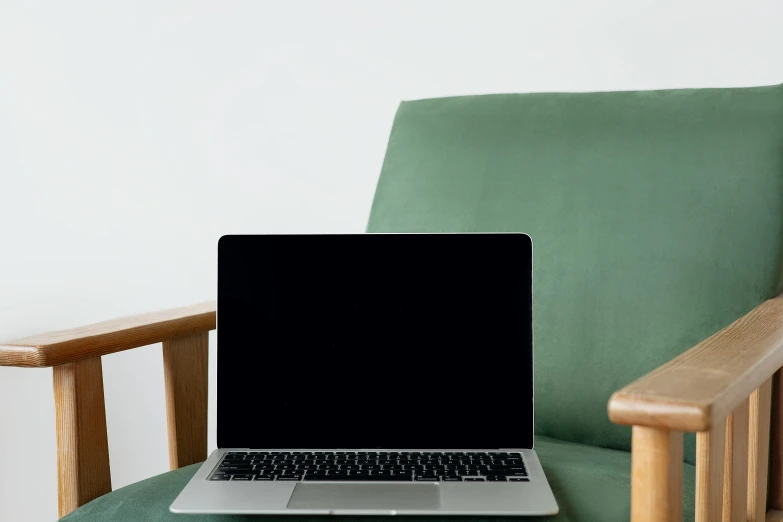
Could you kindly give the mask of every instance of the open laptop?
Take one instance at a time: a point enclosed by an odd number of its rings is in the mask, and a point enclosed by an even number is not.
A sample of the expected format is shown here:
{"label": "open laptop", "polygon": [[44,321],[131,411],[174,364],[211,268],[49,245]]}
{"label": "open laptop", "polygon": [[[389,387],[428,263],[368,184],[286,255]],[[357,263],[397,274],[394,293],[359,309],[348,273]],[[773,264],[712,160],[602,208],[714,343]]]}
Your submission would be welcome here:
{"label": "open laptop", "polygon": [[559,510],[533,447],[532,247],[529,236],[515,233],[477,234],[400,234],[223,236],[218,245],[218,328],[217,449],[209,457],[171,506],[174,513],[394,515],[537,515],[554,514]]}

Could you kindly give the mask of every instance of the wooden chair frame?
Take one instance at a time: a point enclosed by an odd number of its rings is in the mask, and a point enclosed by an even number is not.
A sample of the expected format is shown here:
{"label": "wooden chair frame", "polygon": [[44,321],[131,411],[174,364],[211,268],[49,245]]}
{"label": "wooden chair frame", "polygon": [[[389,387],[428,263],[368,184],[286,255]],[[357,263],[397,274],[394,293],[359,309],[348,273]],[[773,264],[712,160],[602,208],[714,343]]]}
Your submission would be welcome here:
{"label": "wooden chair frame", "polygon": [[612,422],[632,426],[632,481],[631,510],[633,522],[664,521],[681,521],[682,512],[683,432],[697,432],[696,493],[696,522],[783,521],[783,458],[781,442],[783,423],[781,395],[783,356],[783,295],[763,303],[755,309],[681,355],[613,394],[607,407]]}
{"label": "wooden chair frame", "polygon": [[80,328],[30,337],[0,346],[0,366],[53,367],[58,463],[58,505],[60,518],[90,501],[112,491],[104,399],[101,357],[116,352],[162,342],[168,432],[169,462],[171,470],[206,460],[207,454],[208,331],[216,329],[216,309],[214,301],[201,304],[105,322]]}
{"label": "wooden chair frame", "polygon": [[[678,522],[682,517],[683,432],[697,432],[696,520],[700,522],[783,522],[783,401],[781,397],[783,354],[783,295],[770,300],[686,352],[615,393],[608,404],[611,421],[632,426],[631,509],[632,522]],[[162,341],[165,380],[170,466],[172,470],[207,458],[207,383],[208,331],[216,328],[215,302],[207,303],[96,324],[81,328],[36,336],[0,345],[0,366],[53,367],[58,455],[58,508],[61,517],[91,500],[111,491],[111,486],[101,364],[101,356]]]}

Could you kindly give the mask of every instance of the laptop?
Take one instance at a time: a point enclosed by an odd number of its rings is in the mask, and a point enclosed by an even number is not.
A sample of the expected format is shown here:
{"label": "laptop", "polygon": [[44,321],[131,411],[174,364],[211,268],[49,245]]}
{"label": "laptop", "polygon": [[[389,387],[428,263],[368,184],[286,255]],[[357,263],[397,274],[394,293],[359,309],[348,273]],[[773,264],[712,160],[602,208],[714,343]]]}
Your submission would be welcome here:
{"label": "laptop", "polygon": [[217,446],[171,506],[171,512],[196,514],[465,515],[552,515],[559,510],[533,446],[532,242],[522,233],[450,234],[245,235],[223,236],[218,243],[217,358]]}

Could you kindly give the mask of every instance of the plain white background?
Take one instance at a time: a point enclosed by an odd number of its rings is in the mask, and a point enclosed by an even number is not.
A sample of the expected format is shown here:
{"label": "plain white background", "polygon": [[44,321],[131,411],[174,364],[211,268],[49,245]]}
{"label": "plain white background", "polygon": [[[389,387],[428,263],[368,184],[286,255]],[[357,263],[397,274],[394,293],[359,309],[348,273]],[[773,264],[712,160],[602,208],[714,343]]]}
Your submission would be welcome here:
{"label": "plain white background", "polygon": [[[2,2],[0,15],[0,339],[5,340],[131,314],[212,299],[216,296],[216,240],[224,233],[363,232],[395,108],[401,99],[476,93],[762,85],[783,82],[783,3],[779,1],[596,0],[592,1],[262,1],[188,2]],[[0,368],[0,520],[53,520],[57,517],[56,453],[51,369]],[[117,488],[168,470],[161,352],[158,345],[105,357],[103,362],[113,486]],[[214,335],[211,339],[210,451],[215,446]],[[247,398],[260,403],[266,396]]]}

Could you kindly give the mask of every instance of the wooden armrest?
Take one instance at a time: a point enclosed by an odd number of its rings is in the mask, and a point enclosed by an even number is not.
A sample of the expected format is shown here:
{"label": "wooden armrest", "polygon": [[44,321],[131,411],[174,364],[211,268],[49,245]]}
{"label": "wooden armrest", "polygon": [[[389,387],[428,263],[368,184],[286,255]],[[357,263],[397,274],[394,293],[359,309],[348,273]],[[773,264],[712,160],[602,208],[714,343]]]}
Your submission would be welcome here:
{"label": "wooden armrest", "polygon": [[50,367],[101,356],[125,350],[148,345],[200,332],[216,329],[216,302],[210,301],[204,303],[102,322],[83,327],[38,335],[7,343],[0,343],[0,366],[39,367]]}
{"label": "wooden armrest", "polygon": [[783,295],[766,301],[744,316],[674,359],[613,394],[608,405],[609,418],[617,424],[650,426],[690,432],[710,430],[713,424],[723,419],[736,408],[783,365]]}

